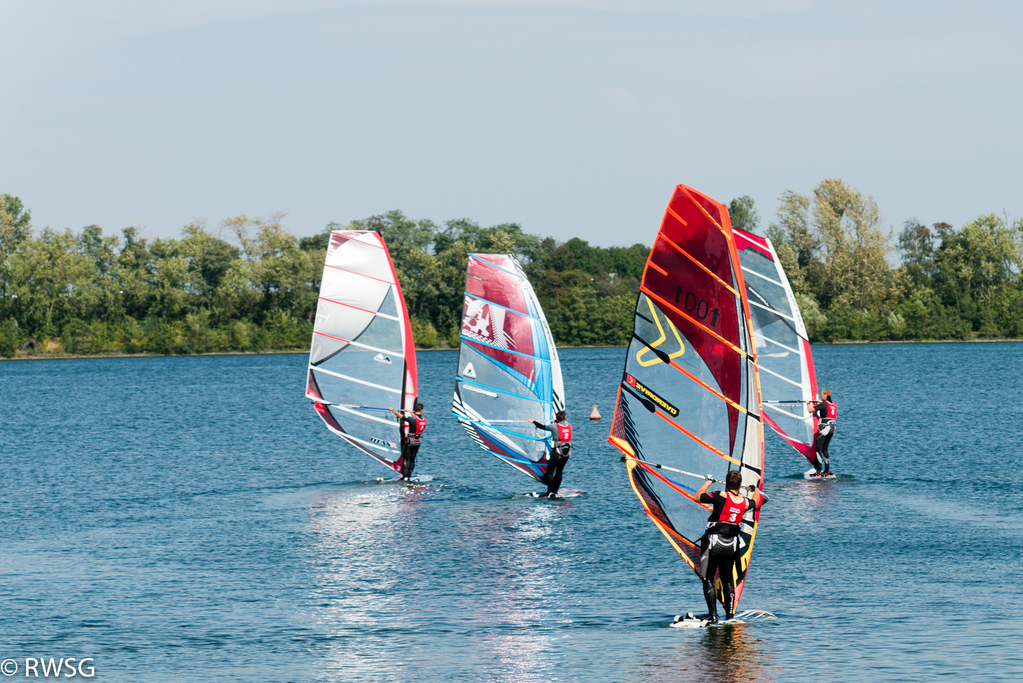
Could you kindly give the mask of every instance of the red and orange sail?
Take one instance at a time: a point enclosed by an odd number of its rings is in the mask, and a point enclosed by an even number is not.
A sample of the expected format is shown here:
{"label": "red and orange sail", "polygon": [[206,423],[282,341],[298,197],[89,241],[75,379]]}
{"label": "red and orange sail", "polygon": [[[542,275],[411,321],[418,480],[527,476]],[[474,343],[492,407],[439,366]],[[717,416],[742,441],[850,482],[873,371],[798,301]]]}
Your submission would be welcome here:
{"label": "red and orange sail", "polygon": [[[628,351],[609,441],[625,454],[630,482],[650,518],[693,570],[698,572],[700,544],[710,510],[693,499],[701,480],[656,466],[709,475],[723,481],[729,470],[740,470],[744,485],[763,486],[763,434],[759,380],[749,305],[735,240],[726,206],[691,188],[677,185],[646,264],[636,308],[633,336]],[[740,536],[741,555],[735,579],[737,607],[752,552],[759,511],[750,511],[742,522]]]}

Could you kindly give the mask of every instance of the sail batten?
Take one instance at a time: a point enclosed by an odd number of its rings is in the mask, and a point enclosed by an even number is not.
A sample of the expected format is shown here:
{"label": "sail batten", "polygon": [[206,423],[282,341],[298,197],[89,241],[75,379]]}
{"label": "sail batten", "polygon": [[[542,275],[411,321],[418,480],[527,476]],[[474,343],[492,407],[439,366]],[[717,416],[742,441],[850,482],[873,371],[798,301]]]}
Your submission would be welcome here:
{"label": "sail batten", "polygon": [[410,323],[394,267],[383,239],[378,233],[367,231],[333,231],[330,236],[321,282],[307,371],[306,394],[328,429],[349,444],[397,472],[401,472],[401,429],[396,419],[369,414],[359,409],[374,406],[379,409],[393,406],[411,411],[416,398],[418,381],[415,352]]}
{"label": "sail batten", "polygon": [[795,317],[782,313],[769,305],[764,305],[751,300],[750,305],[754,307],[770,313],[793,323],[795,322]]}
{"label": "sail batten", "polygon": [[545,473],[552,443],[546,432],[538,432],[528,421],[550,422],[556,411],[564,408],[564,388],[556,348],[541,307],[520,265],[510,254],[473,254],[468,259],[458,363],[452,412],[476,444],[505,463],[537,480]]}
{"label": "sail batten", "polygon": [[[698,574],[699,546],[709,510],[694,499],[698,485],[660,471],[705,472],[722,481],[730,470],[740,470],[744,485],[762,486],[763,446],[757,349],[751,336],[750,306],[727,211],[722,204],[682,184],[675,189],[650,252],[637,300],[633,335],[627,353],[609,441],[629,457],[625,460],[630,483],[650,519],[684,560]],[[735,571],[736,605],[746,576],[759,511],[750,511],[740,529],[742,552]]]}
{"label": "sail batten", "polygon": [[757,271],[750,268],[743,267],[744,275],[752,275],[759,278],[778,286],[785,287],[785,284]]}

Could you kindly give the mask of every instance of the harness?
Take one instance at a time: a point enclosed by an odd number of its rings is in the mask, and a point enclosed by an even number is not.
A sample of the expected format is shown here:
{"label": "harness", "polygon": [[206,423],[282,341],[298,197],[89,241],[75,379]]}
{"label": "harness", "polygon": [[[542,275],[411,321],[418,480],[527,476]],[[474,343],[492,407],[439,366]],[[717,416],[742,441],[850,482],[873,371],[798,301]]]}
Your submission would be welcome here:
{"label": "harness", "polygon": [[730,494],[723,492],[724,502],[721,511],[715,518],[713,511],[708,519],[707,529],[705,533],[708,543],[707,550],[717,555],[727,557],[736,557],[739,553],[739,536],[741,520],[750,507],[750,500],[740,496],[740,502],[735,502]]}

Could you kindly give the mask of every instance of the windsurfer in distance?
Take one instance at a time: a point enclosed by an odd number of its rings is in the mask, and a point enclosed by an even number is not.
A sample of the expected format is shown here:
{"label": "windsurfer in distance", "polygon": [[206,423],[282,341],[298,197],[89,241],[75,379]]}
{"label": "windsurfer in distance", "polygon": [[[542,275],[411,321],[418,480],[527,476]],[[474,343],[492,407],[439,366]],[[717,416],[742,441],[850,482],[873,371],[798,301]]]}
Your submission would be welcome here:
{"label": "windsurfer in distance", "polygon": [[402,453],[401,474],[403,480],[409,480],[415,467],[415,461],[426,427],[427,421],[423,416],[423,403],[416,402],[413,407],[413,411],[390,409],[398,418],[402,436]]}
{"label": "windsurfer in distance", "polygon": [[701,543],[700,576],[702,580],[705,599],[708,607],[708,622],[718,623],[714,583],[715,570],[719,573],[723,588],[726,620],[734,618],[735,578],[735,564],[740,555],[739,536],[741,522],[747,511],[760,508],[769,498],[755,487],[751,487],[752,499],[742,495],[742,476],[739,470],[731,470],[726,474],[725,491],[706,492],[714,480],[710,475],[694,496],[699,503],[713,505]]}
{"label": "windsurfer in distance", "polygon": [[807,409],[809,413],[816,413],[819,418],[818,428],[815,440],[816,457],[812,463],[818,476],[827,476],[832,475],[830,468],[830,458],[828,450],[828,445],[836,430],[837,407],[832,398],[832,392],[826,388],[821,390],[821,401],[815,404],[812,400],[807,402]]}
{"label": "windsurfer in distance", "polygon": [[563,470],[570,456],[572,435],[572,429],[566,418],[565,410],[561,410],[556,413],[554,422],[549,425],[533,420],[532,422],[536,428],[550,432],[554,438],[546,472],[539,480],[548,486],[544,497],[552,497],[557,495],[561,483]]}

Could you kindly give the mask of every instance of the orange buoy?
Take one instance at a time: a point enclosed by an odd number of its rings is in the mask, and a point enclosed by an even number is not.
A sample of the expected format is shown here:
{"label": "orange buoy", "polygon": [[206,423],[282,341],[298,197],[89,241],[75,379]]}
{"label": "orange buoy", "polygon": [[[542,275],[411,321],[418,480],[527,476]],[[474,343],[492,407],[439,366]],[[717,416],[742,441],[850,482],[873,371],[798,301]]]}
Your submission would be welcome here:
{"label": "orange buoy", "polygon": [[601,416],[597,408],[597,405],[593,405],[592,410],[589,416],[590,420],[596,421],[601,419]]}

